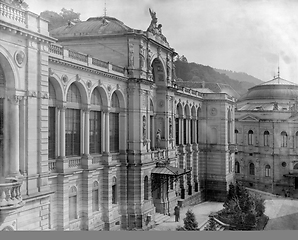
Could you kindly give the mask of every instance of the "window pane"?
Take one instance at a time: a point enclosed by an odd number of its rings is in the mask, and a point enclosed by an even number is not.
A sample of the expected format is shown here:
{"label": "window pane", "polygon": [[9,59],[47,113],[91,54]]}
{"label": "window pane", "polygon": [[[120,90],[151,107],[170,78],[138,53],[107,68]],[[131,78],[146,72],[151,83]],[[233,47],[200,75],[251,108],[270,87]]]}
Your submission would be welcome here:
{"label": "window pane", "polygon": [[90,135],[90,153],[101,153],[101,112],[97,111],[91,111],[90,114],[90,131],[89,129]]}
{"label": "window pane", "polygon": [[80,154],[80,110],[74,109],[67,109],[65,115],[65,135],[66,145],[65,143],[66,151],[66,156],[79,156]]}
{"label": "window pane", "polygon": [[110,113],[109,118],[110,122],[110,152],[119,152],[119,113]]}
{"label": "window pane", "polygon": [[56,131],[55,124],[55,117],[56,119],[55,108],[53,107],[49,107],[48,110],[48,156],[50,159],[54,159],[56,157],[55,154],[55,147],[56,149],[55,140],[56,137],[55,132]]}
{"label": "window pane", "polygon": [[69,220],[73,220],[76,219],[77,213],[77,196],[72,196],[70,197],[69,198]]}
{"label": "window pane", "polygon": [[98,190],[96,189],[97,190],[93,190],[92,193],[92,210],[93,212],[98,211],[99,200],[98,195]]}

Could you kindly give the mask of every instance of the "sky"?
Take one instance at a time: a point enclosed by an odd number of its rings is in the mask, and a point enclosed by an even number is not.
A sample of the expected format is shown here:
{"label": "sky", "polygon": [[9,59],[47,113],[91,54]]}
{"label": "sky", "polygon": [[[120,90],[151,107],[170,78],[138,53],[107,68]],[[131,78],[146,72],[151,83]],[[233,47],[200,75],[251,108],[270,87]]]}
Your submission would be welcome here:
{"label": "sky", "polygon": [[162,23],[162,31],[170,44],[180,56],[184,55],[188,61],[210,66],[215,68],[247,73],[264,81],[270,80],[277,75],[279,65],[280,71],[280,77],[298,84],[298,0],[24,0],[29,6],[29,10],[38,14],[46,9],[60,13],[61,8],[72,9],[80,14],[81,20],[86,20],[90,17],[103,16],[105,7],[107,16],[115,17],[126,25],[134,29],[147,30],[151,20],[149,8],[156,12],[158,23]]}

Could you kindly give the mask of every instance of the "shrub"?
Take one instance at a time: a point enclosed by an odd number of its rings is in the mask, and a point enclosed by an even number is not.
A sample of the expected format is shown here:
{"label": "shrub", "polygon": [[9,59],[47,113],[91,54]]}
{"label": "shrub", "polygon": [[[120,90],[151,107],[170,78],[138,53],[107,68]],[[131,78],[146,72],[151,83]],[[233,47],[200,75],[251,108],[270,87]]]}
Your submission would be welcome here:
{"label": "shrub", "polygon": [[198,224],[195,218],[195,216],[193,212],[189,209],[188,210],[186,213],[186,217],[182,220],[184,220],[184,227],[187,231],[191,231],[198,230]]}

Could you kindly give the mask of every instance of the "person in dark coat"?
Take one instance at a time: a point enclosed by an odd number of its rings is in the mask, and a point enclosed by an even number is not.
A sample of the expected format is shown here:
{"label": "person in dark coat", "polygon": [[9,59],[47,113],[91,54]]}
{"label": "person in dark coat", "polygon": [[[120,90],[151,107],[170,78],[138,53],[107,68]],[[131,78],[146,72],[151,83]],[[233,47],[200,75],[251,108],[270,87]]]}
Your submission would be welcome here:
{"label": "person in dark coat", "polygon": [[174,211],[175,218],[175,222],[179,222],[180,216],[180,208],[177,204],[177,206],[175,206]]}

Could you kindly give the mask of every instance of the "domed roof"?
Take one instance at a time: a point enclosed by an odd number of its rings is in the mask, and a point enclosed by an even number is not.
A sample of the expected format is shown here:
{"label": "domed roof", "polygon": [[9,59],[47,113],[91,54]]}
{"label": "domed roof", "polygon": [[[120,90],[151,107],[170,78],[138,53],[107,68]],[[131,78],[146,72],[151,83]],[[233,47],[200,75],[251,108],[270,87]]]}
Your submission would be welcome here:
{"label": "domed roof", "polygon": [[133,31],[134,30],[127,26],[122,22],[115,18],[106,16],[104,17],[96,17],[90,18],[86,21],[79,22],[74,24],[73,23],[69,23],[68,25],[60,27],[51,31],[50,30],[50,35],[57,38],[62,37],[86,36],[93,36],[113,34],[121,34],[129,31]]}
{"label": "domed roof", "polygon": [[281,78],[279,76],[269,81],[253,87],[248,90],[247,94],[240,98],[238,101],[239,102],[246,100],[266,100],[264,99],[273,100],[294,100],[298,98],[298,84],[291,82]]}

